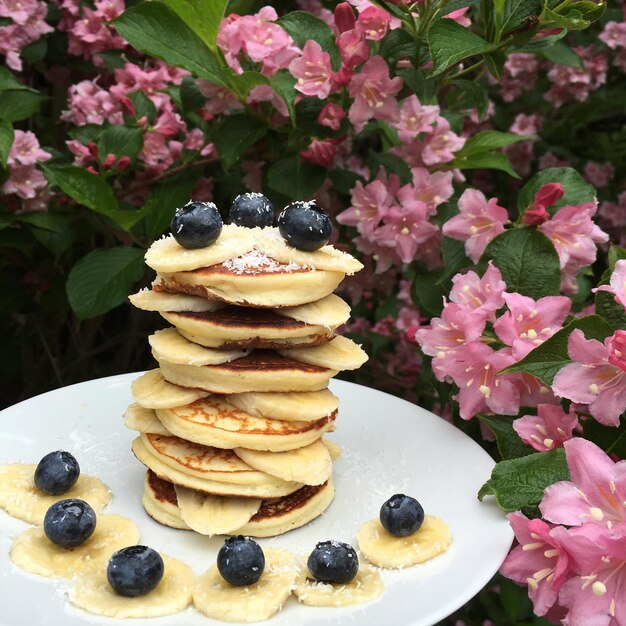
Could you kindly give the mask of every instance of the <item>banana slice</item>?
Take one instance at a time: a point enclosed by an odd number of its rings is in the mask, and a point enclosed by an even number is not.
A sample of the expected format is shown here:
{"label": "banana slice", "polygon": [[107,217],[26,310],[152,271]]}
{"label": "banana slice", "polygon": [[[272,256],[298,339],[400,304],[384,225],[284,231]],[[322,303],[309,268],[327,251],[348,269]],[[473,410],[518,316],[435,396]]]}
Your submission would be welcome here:
{"label": "banana slice", "polygon": [[124,414],[124,418],[126,427],[132,430],[145,433],[157,434],[167,436],[172,435],[163,425],[157,417],[154,409],[147,409],[134,402],[127,409]]}
{"label": "banana slice", "polygon": [[156,332],[148,337],[154,358],[158,361],[163,360],[178,364],[199,366],[208,365],[220,365],[245,356],[250,351],[244,350],[234,351],[210,349],[187,340],[173,327]]}
{"label": "banana slice", "polygon": [[147,251],[145,257],[146,264],[157,272],[169,273],[192,270],[217,264],[242,255],[253,249],[258,229],[242,228],[233,224],[223,226],[219,238],[211,245],[196,249],[187,249],[179,245],[171,235],[154,242]]}
{"label": "banana slice", "polygon": [[163,378],[159,369],[147,371],[133,382],[131,387],[134,400],[142,407],[152,409],[169,408],[181,406],[188,404],[198,399],[208,396],[209,392],[200,389],[183,387],[170,383]]}
{"label": "banana slice", "polygon": [[329,342],[318,346],[276,350],[282,355],[305,363],[336,370],[350,370],[357,369],[363,365],[368,359],[367,353],[357,344],[348,338],[341,336],[337,336]]}
{"label": "banana slice", "polygon": [[202,534],[210,536],[221,534],[228,534],[240,528],[249,522],[252,517],[257,513],[261,505],[261,499],[214,496],[176,485],[174,487],[182,519],[191,529]]}
{"label": "banana slice", "polygon": [[222,303],[211,301],[202,297],[184,294],[161,292],[157,292],[146,288],[136,293],[129,296],[130,302],[137,308],[148,311],[163,312],[211,312],[223,307]]}
{"label": "banana slice", "polygon": [[334,584],[317,581],[310,577],[306,564],[304,564],[296,581],[294,592],[300,602],[308,606],[329,607],[341,607],[365,603],[377,599],[384,592],[384,584],[378,569],[366,564],[361,564],[355,578],[347,584]]}
{"label": "banana slice", "polygon": [[0,465],[0,505],[9,515],[33,524],[41,525],[49,507],[57,501],[68,498],[77,498],[87,501],[98,514],[111,500],[112,494],[108,487],[100,480],[92,476],[82,473],[76,483],[65,493],[57,496],[49,495],[38,489],[34,484],[35,464],[14,464]]}
{"label": "banana slice", "polygon": [[220,621],[251,623],[265,620],[278,612],[291,593],[298,571],[292,555],[285,550],[265,549],[265,568],[259,581],[253,585],[242,587],[232,586],[222,578],[215,564],[199,579],[193,593],[193,601],[197,609],[209,617]]}
{"label": "banana slice", "polygon": [[69,592],[69,601],[76,606],[92,614],[118,618],[146,618],[170,615],[184,610],[191,602],[195,578],[189,566],[174,558],[161,554],[164,562],[164,575],[158,586],[146,595],[135,597],[125,597],[116,593],[108,583],[105,568],[83,575]]}
{"label": "banana slice", "polygon": [[449,528],[442,520],[434,516],[426,515],[421,527],[415,534],[405,537],[396,537],[390,534],[377,519],[366,522],[358,532],[357,537],[360,550],[367,560],[378,566],[391,569],[407,567],[424,562],[433,558],[446,550],[450,545],[452,540]]}
{"label": "banana slice", "polygon": [[103,515],[98,516],[95,531],[86,542],[74,548],[67,549],[52,543],[46,536],[42,528],[34,527],[27,530],[15,539],[11,547],[10,556],[13,562],[27,572],[48,577],[69,578],[99,569],[105,569],[112,554],[121,548],[136,544],[140,536],[138,528],[132,521],[118,515]]}
{"label": "banana slice", "polygon": [[251,467],[287,481],[293,481],[309,485],[319,485],[327,481],[332,473],[332,461],[329,451],[319,439],[308,446],[282,452],[273,452],[254,450],[243,448],[235,448],[234,452]]}
{"label": "banana slice", "polygon": [[328,439],[324,438],[321,441],[328,451],[332,460],[334,461],[340,458],[343,452],[342,447],[336,444],[332,441]]}
{"label": "banana slice", "polygon": [[333,293],[321,299],[307,304],[298,306],[285,308],[275,308],[274,312],[281,315],[309,325],[321,326],[330,330],[334,329],[348,321],[350,314],[350,306],[338,296]]}

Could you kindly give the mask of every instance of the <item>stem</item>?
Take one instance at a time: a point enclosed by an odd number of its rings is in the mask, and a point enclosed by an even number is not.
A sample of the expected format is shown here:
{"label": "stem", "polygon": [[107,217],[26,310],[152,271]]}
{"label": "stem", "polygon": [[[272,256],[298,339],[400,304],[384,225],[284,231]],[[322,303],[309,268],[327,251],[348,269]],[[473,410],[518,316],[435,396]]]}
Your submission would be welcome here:
{"label": "stem", "polygon": [[626,431],[623,431],[611,445],[607,448],[606,453],[609,454],[619,442],[626,434]]}
{"label": "stem", "polygon": [[456,79],[461,76],[471,72],[478,68],[486,62],[482,58],[481,60],[468,67],[463,69],[458,72],[447,77],[447,81],[451,81]]}

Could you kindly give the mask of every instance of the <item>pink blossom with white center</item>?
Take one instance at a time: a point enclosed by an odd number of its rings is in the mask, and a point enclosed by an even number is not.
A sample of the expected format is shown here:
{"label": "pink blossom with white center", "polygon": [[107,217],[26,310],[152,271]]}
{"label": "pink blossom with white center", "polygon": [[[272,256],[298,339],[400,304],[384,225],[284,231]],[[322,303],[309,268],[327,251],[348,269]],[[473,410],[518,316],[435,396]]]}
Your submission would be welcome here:
{"label": "pink blossom with white center", "polygon": [[415,257],[419,246],[433,236],[438,230],[437,226],[428,222],[429,210],[426,204],[417,200],[393,206],[388,208],[383,216],[384,225],[376,230],[374,234],[377,241],[383,245],[391,247],[397,247],[398,254],[403,263],[410,263]]}
{"label": "pink blossom with white center", "polygon": [[412,200],[418,200],[427,204],[430,215],[434,215],[438,206],[449,199],[453,195],[454,191],[452,183],[453,176],[452,172],[431,172],[425,168],[417,167],[411,169],[412,179],[412,183],[404,186],[398,190],[397,195],[400,203],[408,202]]}
{"label": "pink blossom with white center", "polygon": [[602,32],[599,36],[600,40],[613,50],[626,47],[626,22],[617,22],[612,20],[612,21],[607,22]]}
{"label": "pink blossom with white center", "polygon": [[329,102],[322,109],[318,115],[317,120],[319,124],[330,128],[335,131],[340,129],[341,124],[341,120],[347,115],[344,109],[335,103]]}
{"label": "pink blossom with white center", "polygon": [[86,167],[94,161],[94,156],[90,150],[84,145],[76,140],[68,140],[65,142],[70,152],[75,156],[74,165],[81,167]]}
{"label": "pink blossom with white center", "polygon": [[0,189],[3,193],[8,194],[14,193],[21,198],[27,199],[31,199],[36,196],[38,191],[46,187],[48,183],[43,174],[33,165],[18,165],[10,169],[10,174],[8,178]]}
{"label": "pink blossom with white center", "polygon": [[422,152],[422,159],[425,164],[430,165],[452,161],[455,157],[454,153],[461,149],[465,143],[465,139],[457,135],[451,131],[449,122],[444,117],[438,117],[435,129],[430,134],[426,135],[425,142],[425,146]]}
{"label": "pink blossom with white center", "polygon": [[327,139],[313,139],[306,149],[300,152],[300,156],[302,160],[310,162],[323,167],[330,167],[334,161],[337,154],[337,141],[331,138]]}
{"label": "pink blossom with white center", "polygon": [[537,409],[537,415],[525,415],[513,421],[513,427],[522,440],[536,450],[543,452],[562,447],[564,442],[570,440],[573,436],[573,431],[580,428],[577,414],[572,410],[565,412],[560,405],[546,404],[538,404]]}
{"label": "pink blossom with white center", "polygon": [[35,10],[38,4],[37,0],[0,0],[0,17],[10,18],[15,23],[19,25],[25,25],[28,21],[29,18]]}
{"label": "pink blossom with white center", "polygon": [[593,222],[592,217],[596,214],[597,205],[595,202],[576,205],[569,205],[562,207],[553,215],[551,219],[538,226],[539,230],[551,240],[557,250],[562,270],[567,265],[572,263],[580,267],[590,265],[595,261],[597,251],[596,247],[598,243],[606,243],[609,239],[608,234],[603,231]]}
{"label": "pink blossom with white center", "polygon": [[520,405],[527,407],[535,407],[541,404],[560,404],[561,401],[554,395],[550,387],[547,387],[542,381],[528,373],[522,372],[517,372],[509,375],[520,393]]}
{"label": "pink blossom with white center", "polygon": [[252,88],[248,94],[248,103],[253,104],[263,102],[269,102],[278,113],[286,119],[289,115],[288,108],[283,98],[278,95],[270,86],[261,84]]}
{"label": "pink blossom with white center", "polygon": [[573,362],[566,365],[556,374],[552,387],[557,395],[581,404],[588,404],[591,415],[601,423],[610,426],[618,426],[621,414],[626,410],[626,361],[623,348],[626,331],[618,331],[602,343],[594,339],[587,340],[580,329],[574,329],[568,339],[568,355]]}
{"label": "pink blossom with white center", "polygon": [[433,357],[432,366],[433,372],[438,379],[443,381],[448,374],[447,365],[455,352],[469,343],[478,341],[484,330],[486,322],[484,317],[475,312],[468,312],[455,303],[447,303],[439,317],[432,318],[428,326],[417,329],[415,339],[425,354]]}
{"label": "pink blossom with white center", "polygon": [[615,267],[610,277],[610,284],[600,286],[592,291],[606,291],[614,294],[615,298],[615,301],[622,305],[626,310],[626,260],[620,260],[616,262]]}
{"label": "pink blossom with white center", "polygon": [[508,349],[496,351],[483,343],[475,341],[462,346],[453,352],[445,361],[445,372],[460,389],[457,399],[460,407],[460,415],[462,419],[470,419],[478,413],[486,411],[504,415],[516,415],[519,410],[519,391],[510,375],[498,375],[499,371],[516,361]]}
{"label": "pink blossom with white center", "polygon": [[494,324],[494,330],[501,341],[507,345],[511,346],[513,355],[519,361],[562,328],[564,322],[571,308],[571,298],[563,296],[547,296],[535,301],[531,298],[517,293],[504,293],[504,298],[509,310],[499,317]]}
{"label": "pink blossom with white center", "polygon": [[329,95],[331,87],[331,78],[332,70],[329,53],[322,50],[320,44],[313,40],[307,40],[303,50],[302,56],[291,61],[289,67],[289,71],[297,80],[295,87],[296,90],[305,95],[324,99]]}
{"label": "pink blossom with white center", "polygon": [[123,124],[123,116],[120,104],[109,92],[104,90],[94,81],[85,80],[71,86],[69,99],[70,109],[61,115],[61,119],[75,124],[79,126],[87,124],[101,124],[105,121],[115,124]]}
{"label": "pink blossom with white center", "polygon": [[586,163],[584,170],[584,177],[587,182],[595,187],[606,187],[614,175],[614,168],[610,162],[602,163],[591,161]]}
{"label": "pink blossom with white center", "polygon": [[416,95],[412,95],[403,100],[400,110],[400,117],[398,121],[391,124],[398,132],[398,136],[402,142],[407,143],[415,139],[421,133],[428,133],[433,132],[433,128],[439,117],[439,107],[436,105],[422,105]]}
{"label": "pink blossom with white center", "polygon": [[202,79],[198,79],[197,84],[201,93],[207,100],[201,109],[211,115],[217,115],[232,110],[242,109],[242,105],[232,93],[231,91],[221,86],[215,85]]}
{"label": "pink blossom with white center", "polygon": [[452,279],[453,286],[450,293],[450,299],[468,312],[476,312],[492,322],[495,321],[495,312],[503,306],[505,302],[503,295],[506,287],[500,271],[490,260],[487,268],[481,279],[476,272],[470,270],[464,274],[456,274]]}
{"label": "pink blossom with white center", "polygon": [[513,53],[507,57],[504,67],[504,74],[498,83],[500,87],[499,93],[505,102],[511,102],[527,91],[532,90],[537,79],[539,67],[539,60],[537,55],[529,53]]}
{"label": "pink blossom with white center", "polygon": [[338,46],[343,65],[347,69],[352,70],[366,61],[370,55],[370,49],[362,32],[353,29],[344,32],[340,35],[337,41]]}
{"label": "pink blossom with white center", "polygon": [[508,219],[508,213],[506,209],[498,205],[496,198],[486,199],[483,193],[475,189],[466,189],[458,201],[460,213],[449,220],[443,225],[442,231],[444,235],[458,240],[465,241],[465,251],[467,255],[473,262],[477,263],[489,242],[499,234],[504,232],[504,225]]}
{"label": "pink blossom with white center", "polygon": [[385,185],[379,180],[375,180],[365,186],[358,180],[351,194],[351,207],[336,216],[337,222],[344,225],[355,226],[359,233],[370,239],[374,230],[388,209],[391,205],[392,200]]}
{"label": "pink blossom with white center", "polygon": [[51,158],[51,154],[41,148],[38,140],[35,134],[30,131],[23,131],[15,128],[14,133],[14,140],[8,156],[7,162],[9,166],[13,166],[17,164],[26,165],[34,165],[35,163],[45,161]]}
{"label": "pink blossom with white center", "polygon": [[519,135],[535,135],[539,131],[540,119],[539,115],[532,115],[518,114],[515,118],[514,122],[510,129],[510,132]]}
{"label": "pink blossom with white center", "polygon": [[388,12],[376,6],[372,5],[360,12],[356,22],[356,30],[362,32],[366,39],[377,41],[382,39],[388,31],[391,17]]}
{"label": "pink blossom with white center", "polygon": [[348,112],[348,118],[359,132],[368,120],[372,117],[390,122],[396,121],[399,117],[398,105],[394,96],[401,90],[403,82],[400,77],[390,78],[388,65],[381,56],[374,56],[365,63],[358,74],[353,76],[348,87],[349,95],[355,99]]}
{"label": "pink blossom with white center", "polygon": [[410,305],[401,307],[398,313],[397,319],[395,321],[396,328],[403,333],[410,328],[416,328],[416,331],[420,323],[422,318],[418,309],[414,305],[410,304]]}
{"label": "pink blossom with white center", "polygon": [[528,594],[533,603],[535,615],[544,616],[556,602],[559,590],[567,579],[570,572],[568,553],[563,547],[553,526],[540,519],[528,519],[520,511],[506,515],[519,543],[509,554],[500,569],[500,573],[506,577],[528,587]]}
{"label": "pink blossom with white center", "polygon": [[400,265],[401,261],[398,256],[396,249],[384,246],[373,240],[364,236],[360,236],[353,239],[358,250],[371,257],[376,263],[375,274],[379,275],[385,272],[395,265]]}

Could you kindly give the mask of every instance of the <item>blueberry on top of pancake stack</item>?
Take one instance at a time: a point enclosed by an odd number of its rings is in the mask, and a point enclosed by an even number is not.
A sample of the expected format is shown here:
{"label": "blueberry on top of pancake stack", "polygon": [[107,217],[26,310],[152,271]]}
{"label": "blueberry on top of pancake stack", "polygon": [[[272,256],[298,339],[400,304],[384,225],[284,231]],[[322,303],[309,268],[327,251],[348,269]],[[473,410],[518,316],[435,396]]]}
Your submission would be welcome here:
{"label": "blueberry on top of pancake stack", "polygon": [[303,525],[320,515],[333,499],[332,467],[339,449],[323,436],[334,430],[339,401],[327,388],[329,379],[342,370],[359,368],[367,358],[363,350],[349,339],[333,334],[349,318],[350,307],[333,292],[346,275],[361,270],[360,261],[328,244],[333,229],[329,216],[314,202],[292,202],[275,217],[272,203],[263,194],[243,193],[234,199],[225,225],[215,204],[191,201],[176,211],[169,235],[153,243],[146,253],[146,262],[157,274],[151,287],[129,297],[137,308],[158,312],[171,326],[148,337],[158,367],[135,380],[132,387],[134,402],[125,413],[126,425],[140,434],[131,446],[134,454],[148,469],[142,502],[149,515],[164,525],[206,534],[244,534],[260,537],[275,535]]}

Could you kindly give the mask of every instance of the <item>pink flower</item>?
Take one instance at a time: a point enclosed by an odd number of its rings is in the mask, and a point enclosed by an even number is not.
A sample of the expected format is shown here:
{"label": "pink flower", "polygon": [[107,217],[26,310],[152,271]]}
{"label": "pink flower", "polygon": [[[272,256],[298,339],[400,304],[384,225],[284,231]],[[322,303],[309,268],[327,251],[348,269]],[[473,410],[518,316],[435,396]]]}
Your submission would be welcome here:
{"label": "pink flower", "polygon": [[356,21],[356,17],[352,8],[348,2],[342,2],[337,4],[334,10],[334,22],[338,32],[343,33],[354,28]]}
{"label": "pink flower", "polygon": [[23,131],[15,128],[14,135],[14,140],[8,156],[8,165],[13,166],[17,164],[28,165],[34,165],[35,163],[45,161],[51,158],[51,154],[41,148],[38,140],[34,133],[30,131]]}
{"label": "pink flower", "polygon": [[587,182],[595,187],[606,187],[614,175],[614,166],[609,162],[604,163],[604,164],[592,161],[586,163],[584,170],[584,177]]}
{"label": "pink flower", "polygon": [[278,95],[270,86],[261,84],[252,88],[248,94],[248,103],[253,104],[261,102],[269,102],[276,111],[282,116],[286,118],[289,115],[286,103],[283,98]]}
{"label": "pink flower", "polygon": [[462,346],[453,352],[445,364],[446,374],[450,376],[460,389],[458,396],[460,408],[460,415],[462,419],[469,419],[480,412],[486,411],[506,415],[516,415],[519,410],[519,391],[510,375],[498,375],[499,371],[512,364],[515,360],[508,350],[495,351],[483,343],[475,341]]}
{"label": "pink flower", "polygon": [[546,208],[555,204],[564,194],[564,187],[559,183],[549,183],[542,186],[536,193],[532,204],[528,207],[524,213],[522,221],[526,224],[531,225],[538,225],[542,224],[550,218],[550,216]]}
{"label": "pink flower", "polygon": [[337,42],[344,67],[350,70],[352,70],[366,61],[370,55],[370,49],[362,32],[353,29],[343,32],[338,39]]}
{"label": "pink flower", "polygon": [[465,241],[465,250],[467,255],[474,263],[478,262],[488,243],[499,234],[504,232],[504,224],[509,219],[506,209],[498,205],[496,198],[491,198],[488,202],[482,192],[474,189],[465,189],[459,200],[460,214],[452,218],[445,223],[442,230],[444,235],[459,240]]}
{"label": "pink flower", "polygon": [[606,291],[614,294],[615,298],[615,301],[622,305],[626,310],[626,260],[618,260],[610,277],[610,285],[601,285],[593,291]]}
{"label": "pink flower", "polygon": [[408,202],[411,200],[418,200],[427,204],[430,215],[434,215],[438,206],[447,200],[453,195],[454,191],[452,183],[453,176],[453,172],[430,172],[425,168],[416,167],[411,169],[412,179],[412,184],[403,186],[397,193],[400,203]]}
{"label": "pink flower", "polygon": [[519,372],[510,375],[512,380],[520,392],[520,405],[527,407],[535,407],[539,405],[548,403],[553,404],[559,404],[560,402],[552,392],[553,391],[537,378],[527,373]]}
{"label": "pink flower", "polygon": [[388,12],[376,6],[370,6],[360,12],[356,24],[356,29],[364,34],[366,39],[377,41],[383,38],[386,34],[389,28],[390,20],[390,16]]}
{"label": "pink flower", "polygon": [[537,409],[538,415],[525,415],[513,421],[513,428],[524,442],[540,452],[548,451],[558,447],[562,447],[564,442],[572,438],[574,429],[579,428],[578,415],[571,410],[567,414],[560,406],[551,404],[538,404]]}
{"label": "pink flower", "polygon": [[571,480],[558,482],[546,488],[540,507],[543,517],[552,522],[573,526],[593,524],[601,525],[605,529],[626,521],[626,461],[613,462],[603,450],[593,443],[585,439],[577,437],[563,443]]}
{"label": "pink flower", "polygon": [[323,107],[318,116],[317,120],[319,124],[330,128],[336,131],[340,128],[342,119],[347,115],[344,109],[335,103],[329,102]]}
{"label": "pink flower", "polygon": [[43,174],[33,165],[17,165],[10,169],[10,176],[4,183],[0,189],[3,193],[7,194],[14,193],[21,198],[28,199],[34,198],[37,194],[37,192],[47,186],[47,182]]}
{"label": "pink flower", "polygon": [[573,362],[562,368],[554,378],[553,389],[556,394],[578,403],[589,405],[590,413],[602,424],[618,427],[620,416],[626,408],[626,368],[621,350],[625,331],[617,331],[615,335],[606,339],[604,344],[594,339],[587,340],[580,329],[574,329],[568,339],[568,353]]}
{"label": "pink flower", "polygon": [[391,204],[391,198],[383,182],[379,180],[375,180],[365,186],[358,180],[352,192],[351,207],[336,216],[337,222],[344,225],[355,226],[361,234],[367,237],[371,237],[374,230]]}
{"label": "pink flower", "polygon": [[513,356],[519,361],[531,351],[560,330],[571,308],[571,298],[562,296],[547,296],[536,301],[529,297],[516,293],[505,293],[504,298],[509,310],[499,317],[494,326],[494,330],[502,342],[512,347]]}
{"label": "pink flower", "polygon": [[506,288],[499,269],[490,260],[482,279],[472,269],[464,274],[456,274],[452,280],[453,285],[450,295],[450,299],[468,312],[475,312],[493,322],[495,318],[495,312],[503,306],[505,302],[503,295]]}
{"label": "pink flower", "polygon": [[615,50],[616,49],[626,47],[626,22],[608,21],[605,26],[603,31],[598,38],[610,48]]}
{"label": "pink flower", "polygon": [[425,146],[422,152],[422,159],[425,164],[431,165],[450,161],[454,159],[454,153],[462,148],[465,142],[464,138],[460,137],[451,131],[449,122],[444,117],[439,117],[437,121],[437,125],[434,131],[426,136],[425,142]]}
{"label": "pink flower", "polygon": [[389,69],[384,59],[380,56],[374,56],[365,63],[358,74],[354,75],[348,87],[349,95],[355,99],[348,112],[349,119],[359,132],[367,122],[372,117],[390,122],[397,120],[399,115],[397,103],[394,97],[402,87],[402,81],[401,77],[389,78]]}
{"label": "pink flower", "polygon": [[36,10],[38,2],[35,0],[0,0],[0,17],[10,18],[15,23],[19,25],[25,25],[32,13]]}
{"label": "pink flower", "polygon": [[533,601],[534,612],[541,617],[555,604],[559,590],[569,575],[569,555],[555,535],[554,527],[539,519],[529,519],[519,512],[507,515],[519,544],[509,554],[500,569],[500,573],[520,584],[528,586],[529,597]]}
{"label": "pink flower", "polygon": [[465,27],[471,26],[471,20],[466,14],[470,7],[468,6],[456,10],[449,13],[443,17],[450,19]]}
{"label": "pink flower", "polygon": [[334,161],[337,154],[337,141],[331,138],[322,140],[318,139],[313,139],[306,150],[300,152],[300,156],[303,160],[325,167],[330,167]]}
{"label": "pink flower", "polygon": [[307,40],[303,50],[302,56],[291,61],[289,67],[289,71],[297,80],[295,87],[300,93],[309,96],[314,96],[324,100],[329,95],[331,86],[331,77],[332,71],[329,53],[322,50],[320,44],[313,40]]}
{"label": "pink flower", "polygon": [[415,139],[419,133],[427,132],[428,133],[433,132],[433,127],[439,116],[439,107],[436,105],[422,105],[416,95],[411,95],[403,101],[400,110],[400,116],[399,120],[391,125],[397,129],[399,138],[402,142],[407,143]]}

